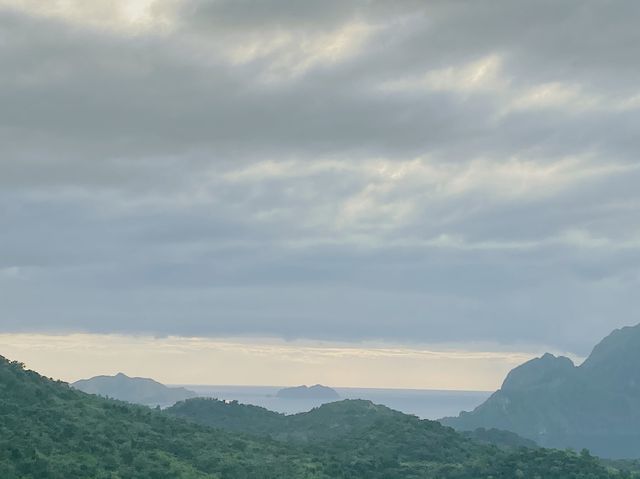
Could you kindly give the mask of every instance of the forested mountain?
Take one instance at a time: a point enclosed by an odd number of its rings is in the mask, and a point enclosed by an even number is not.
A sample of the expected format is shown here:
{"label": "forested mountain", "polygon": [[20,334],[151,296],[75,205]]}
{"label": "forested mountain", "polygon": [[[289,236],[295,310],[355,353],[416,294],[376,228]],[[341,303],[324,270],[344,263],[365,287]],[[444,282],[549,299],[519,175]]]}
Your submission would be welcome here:
{"label": "forested mountain", "polygon": [[[534,442],[505,431],[480,429],[462,436],[434,421],[422,420],[364,400],[345,400],[323,405],[309,412],[287,416],[269,411],[260,407],[207,398],[195,398],[178,403],[163,413],[184,418],[203,425],[270,438],[296,445],[304,445],[306,450],[320,450],[347,461],[355,456],[365,463],[375,464],[386,461],[412,465],[411,469],[397,470],[390,477],[492,477],[496,478],[531,477],[590,477],[571,469],[579,465],[573,461],[593,460],[584,454],[579,456],[572,453],[539,449]],[[420,469],[427,464],[443,464],[449,464],[440,469],[440,475],[430,475],[429,469]],[[627,477],[613,472],[605,473],[597,462],[591,462],[593,474],[609,474],[613,477]]]}
{"label": "forested mountain", "polygon": [[[316,410],[296,426],[307,430],[301,441],[288,436],[281,440],[212,428],[192,423],[146,407],[85,394],[64,383],[44,378],[16,363],[0,357],[0,477],[4,479],[54,479],[181,478],[268,479],[343,478],[356,479],[409,478],[439,478],[448,479],[479,478],[510,479],[514,477],[617,479],[632,477],[631,473],[622,473],[611,467],[606,467],[589,455],[542,449],[522,449],[507,451],[475,442],[431,421],[424,421],[361,401],[338,402]],[[283,420],[281,415],[250,409],[254,419]],[[230,411],[239,405],[229,404]]]}
{"label": "forested mountain", "polygon": [[[388,434],[392,432],[403,435],[393,438],[396,443],[405,445],[413,441],[420,441],[424,444],[428,444],[431,451],[443,450],[453,444],[464,447],[475,447],[474,443],[462,440],[458,434],[434,421],[422,420],[414,416],[404,414],[381,405],[376,405],[366,400],[343,400],[322,405],[307,412],[290,415],[275,413],[260,407],[206,398],[198,398],[180,402],[166,410],[167,414],[187,419],[200,424],[227,430],[271,437],[278,440],[299,443],[317,443],[335,441],[345,437],[354,438],[354,442],[364,437],[371,444],[371,438],[376,436],[376,430],[384,430]],[[384,441],[386,447],[391,441],[392,437],[387,437]],[[395,427],[402,424],[402,428]]]}
{"label": "forested mountain", "polygon": [[[287,416],[260,407],[207,398],[198,398],[180,402],[166,410],[167,414],[187,419],[200,424],[231,431],[270,437],[277,440],[304,444],[330,442],[348,438],[354,444],[365,437],[370,448],[373,440],[379,430],[389,434],[393,432],[396,436],[378,437],[384,449],[392,442],[404,447],[415,442],[428,446],[431,451],[437,454],[440,449],[443,455],[450,454],[444,451],[452,444],[461,444],[466,448],[472,448],[480,443],[515,449],[522,447],[537,448],[535,442],[520,437],[512,432],[482,429],[462,434],[475,443],[461,442],[458,434],[434,421],[423,420],[365,400],[345,400],[326,404],[307,412]],[[395,427],[402,423],[401,430]]]}
{"label": "forested mountain", "polygon": [[640,458],[640,325],[618,329],[598,344],[585,362],[577,368],[569,359],[548,354],[523,364],[509,373],[500,390],[472,412],[462,413],[459,417],[442,419],[442,423],[460,430],[473,430],[479,427],[505,429],[535,441],[542,446],[562,448],[569,447],[576,449],[587,448],[601,456],[615,458]]}
{"label": "forested mountain", "polygon": [[71,386],[84,392],[138,404],[150,406],[169,406],[184,399],[196,397],[197,393],[181,387],[168,387],[152,379],[146,378],[132,378],[122,373],[112,376],[98,376],[88,379],[77,381]]}

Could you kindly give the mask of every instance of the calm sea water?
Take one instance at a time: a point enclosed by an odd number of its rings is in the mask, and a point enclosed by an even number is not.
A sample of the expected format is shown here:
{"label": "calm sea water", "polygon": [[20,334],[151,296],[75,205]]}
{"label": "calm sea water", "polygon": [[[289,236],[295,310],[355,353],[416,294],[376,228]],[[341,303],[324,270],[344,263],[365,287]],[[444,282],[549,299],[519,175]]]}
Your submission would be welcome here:
{"label": "calm sea water", "polygon": [[[448,416],[458,415],[461,410],[470,411],[487,399],[491,393],[482,391],[454,391],[399,389],[347,388],[334,388],[343,399],[365,399],[408,414],[412,414],[424,419],[436,419]],[[275,395],[281,387],[259,386],[222,386],[184,385],[204,397],[213,397],[225,400],[236,400],[241,403],[259,406],[275,411],[287,414],[291,414],[308,411],[328,401],[304,399],[291,399],[279,398]]]}

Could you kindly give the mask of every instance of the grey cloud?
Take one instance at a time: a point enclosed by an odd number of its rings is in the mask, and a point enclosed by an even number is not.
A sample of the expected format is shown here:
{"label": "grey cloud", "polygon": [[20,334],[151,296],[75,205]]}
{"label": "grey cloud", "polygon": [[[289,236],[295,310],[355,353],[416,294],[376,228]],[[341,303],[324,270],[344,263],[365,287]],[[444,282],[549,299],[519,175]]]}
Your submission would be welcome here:
{"label": "grey cloud", "polygon": [[[20,35],[15,30],[34,32],[13,48],[5,48],[5,63],[17,62],[12,69],[16,78],[36,78],[35,84],[5,90],[4,102],[14,136],[24,122],[30,124],[24,144],[37,129],[50,142],[69,142],[67,152],[77,151],[78,143],[85,143],[92,153],[123,156],[133,154],[184,153],[184,149],[211,148],[225,156],[241,147],[243,155],[276,154],[294,151],[297,155],[358,150],[371,154],[382,151],[389,156],[450,148],[453,139],[465,137],[465,154],[500,147],[495,135],[503,127],[513,129],[509,136],[529,147],[553,140],[553,131],[561,128],[572,134],[585,126],[557,115],[540,119],[532,125],[527,119],[510,118],[508,124],[487,124],[497,99],[467,98],[461,102],[454,94],[430,93],[412,97],[381,95],[371,89],[371,84],[405,72],[458,64],[499,50],[497,39],[471,55],[451,54],[449,42],[441,38],[441,29],[450,34],[470,31],[467,24],[476,18],[471,11],[461,19],[454,15],[449,24],[445,15],[441,28],[413,27],[427,33],[398,43],[385,39],[396,31],[375,34],[370,47],[352,59],[318,71],[298,81],[267,87],[256,87],[254,81],[271,57],[235,67],[218,57],[215,47],[217,29],[212,29],[213,45],[192,41],[179,34],[132,39],[71,29],[63,24],[5,15],[5,24],[13,24],[10,47]],[[401,59],[407,51],[416,56],[386,66],[384,60],[397,58],[399,51]],[[580,142],[601,123],[576,138]],[[477,50],[474,36],[465,39]],[[225,7],[215,2],[216,9]]]}
{"label": "grey cloud", "polygon": [[195,26],[201,28],[204,33],[215,32],[220,30],[249,31],[275,29],[299,29],[316,30],[326,27],[331,28],[352,18],[371,3],[366,1],[344,2],[333,0],[321,3],[312,3],[291,1],[271,0],[257,3],[246,1],[212,1],[195,0],[186,2],[162,2],[155,7],[157,14],[167,9],[179,18],[179,24],[190,30]]}
{"label": "grey cloud", "polygon": [[[257,3],[189,0],[156,3],[154,13],[172,18],[172,26],[130,33],[14,10],[0,10],[0,238],[0,322],[4,330],[75,330],[217,335],[232,334],[435,342],[498,340],[508,345],[523,341],[581,352],[610,328],[635,321],[639,258],[637,128],[640,107],[626,104],[638,93],[636,2],[620,2],[616,8],[601,2],[336,2],[310,3],[275,1]],[[347,55],[323,57],[297,70],[323,41],[355,21],[372,28]],[[234,62],[229,53],[242,43],[285,33],[284,45]],[[488,58],[497,59],[483,84],[455,85],[469,66]],[[552,84],[550,103],[542,108],[512,107],[533,89]],[[444,79],[435,87],[424,84],[424,75],[435,71]]]}

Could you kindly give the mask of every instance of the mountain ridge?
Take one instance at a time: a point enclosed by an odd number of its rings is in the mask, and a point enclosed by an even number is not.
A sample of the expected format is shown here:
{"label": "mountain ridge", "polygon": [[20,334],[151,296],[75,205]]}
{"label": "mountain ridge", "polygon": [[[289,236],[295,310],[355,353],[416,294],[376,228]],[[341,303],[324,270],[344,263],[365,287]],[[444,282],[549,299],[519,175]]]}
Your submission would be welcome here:
{"label": "mountain ridge", "polygon": [[495,428],[511,431],[546,447],[583,449],[587,448],[601,456],[615,458],[640,458],[640,324],[615,330],[596,345],[587,359],[576,367],[569,358],[557,357],[548,353],[518,366],[508,373],[500,389],[472,412],[462,412],[459,416],[440,419],[442,423],[461,431],[481,428]]}
{"label": "mountain ridge", "polygon": [[[226,430],[270,437],[277,440],[306,444],[334,440],[353,434],[365,436],[371,433],[370,428],[378,427],[388,421],[401,421],[415,430],[416,434],[421,434],[423,428],[439,431],[443,434],[450,434],[449,428],[443,429],[437,421],[424,420],[363,399],[347,399],[324,404],[308,411],[289,415],[273,412],[261,407],[230,401],[223,401],[212,398],[195,398],[180,402],[163,411],[167,414],[190,420],[199,424]],[[536,444],[507,431],[479,429],[462,435],[476,442],[493,445],[503,448],[537,448]]]}

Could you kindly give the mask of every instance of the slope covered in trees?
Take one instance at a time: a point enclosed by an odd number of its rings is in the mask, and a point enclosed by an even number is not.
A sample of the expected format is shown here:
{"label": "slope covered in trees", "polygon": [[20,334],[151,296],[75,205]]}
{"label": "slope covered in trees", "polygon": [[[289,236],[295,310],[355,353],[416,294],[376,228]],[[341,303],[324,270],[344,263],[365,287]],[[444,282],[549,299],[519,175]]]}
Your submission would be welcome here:
{"label": "slope covered in trees", "polygon": [[[434,421],[423,420],[363,400],[346,400],[323,405],[309,412],[286,416],[259,407],[207,398],[197,398],[181,402],[166,410],[166,414],[178,416],[203,425],[260,436],[265,436],[303,448],[346,463],[351,462],[354,468],[366,465],[376,471],[371,477],[451,477],[485,478],[542,477],[547,478],[610,477],[632,477],[602,467],[599,461],[585,453],[580,454],[537,448],[534,443],[509,432],[493,430],[479,430],[464,437]],[[380,474],[385,469],[389,475]]]}
{"label": "slope covered in trees", "polygon": [[[622,479],[632,476],[604,466],[593,457],[560,451],[521,448],[515,451],[507,451],[477,443],[433,422],[424,421],[364,402],[350,401],[327,408],[321,408],[295,426],[307,430],[302,441],[287,435],[280,441],[258,434],[225,431],[183,420],[155,410],[86,394],[71,388],[65,383],[44,378],[16,363],[0,358],[0,475],[3,479],[132,478],[141,479],[184,478],[265,479],[269,478],[322,479],[442,478],[446,479],[535,477],[556,478]],[[281,422],[282,416],[253,410],[253,420],[263,417]]]}
{"label": "slope covered in trees", "polygon": [[[260,407],[208,398],[196,398],[180,402],[165,411],[166,414],[187,419],[200,424],[222,429],[270,437],[282,441],[305,444],[331,442],[348,438],[354,442],[362,438],[369,440],[376,435],[378,430],[384,430],[388,436],[385,443],[387,448],[393,442],[407,446],[408,442],[416,441],[428,446],[432,455],[440,451],[443,456],[450,456],[453,452],[445,450],[453,446],[471,453],[477,446],[474,442],[466,440],[449,428],[444,427],[437,422],[420,419],[414,416],[404,414],[381,405],[376,405],[367,400],[344,400],[325,404],[308,412],[291,415],[278,414]],[[402,431],[405,437],[389,437],[394,432]]]}
{"label": "slope covered in trees", "polygon": [[171,418],[145,407],[88,395],[71,388],[65,383],[49,380],[23,368],[19,363],[12,363],[0,358],[0,475],[3,479],[24,478],[40,479],[45,478],[175,478],[254,477],[259,478],[294,477],[323,478],[322,465],[309,455],[270,441],[258,440],[214,430]]}

